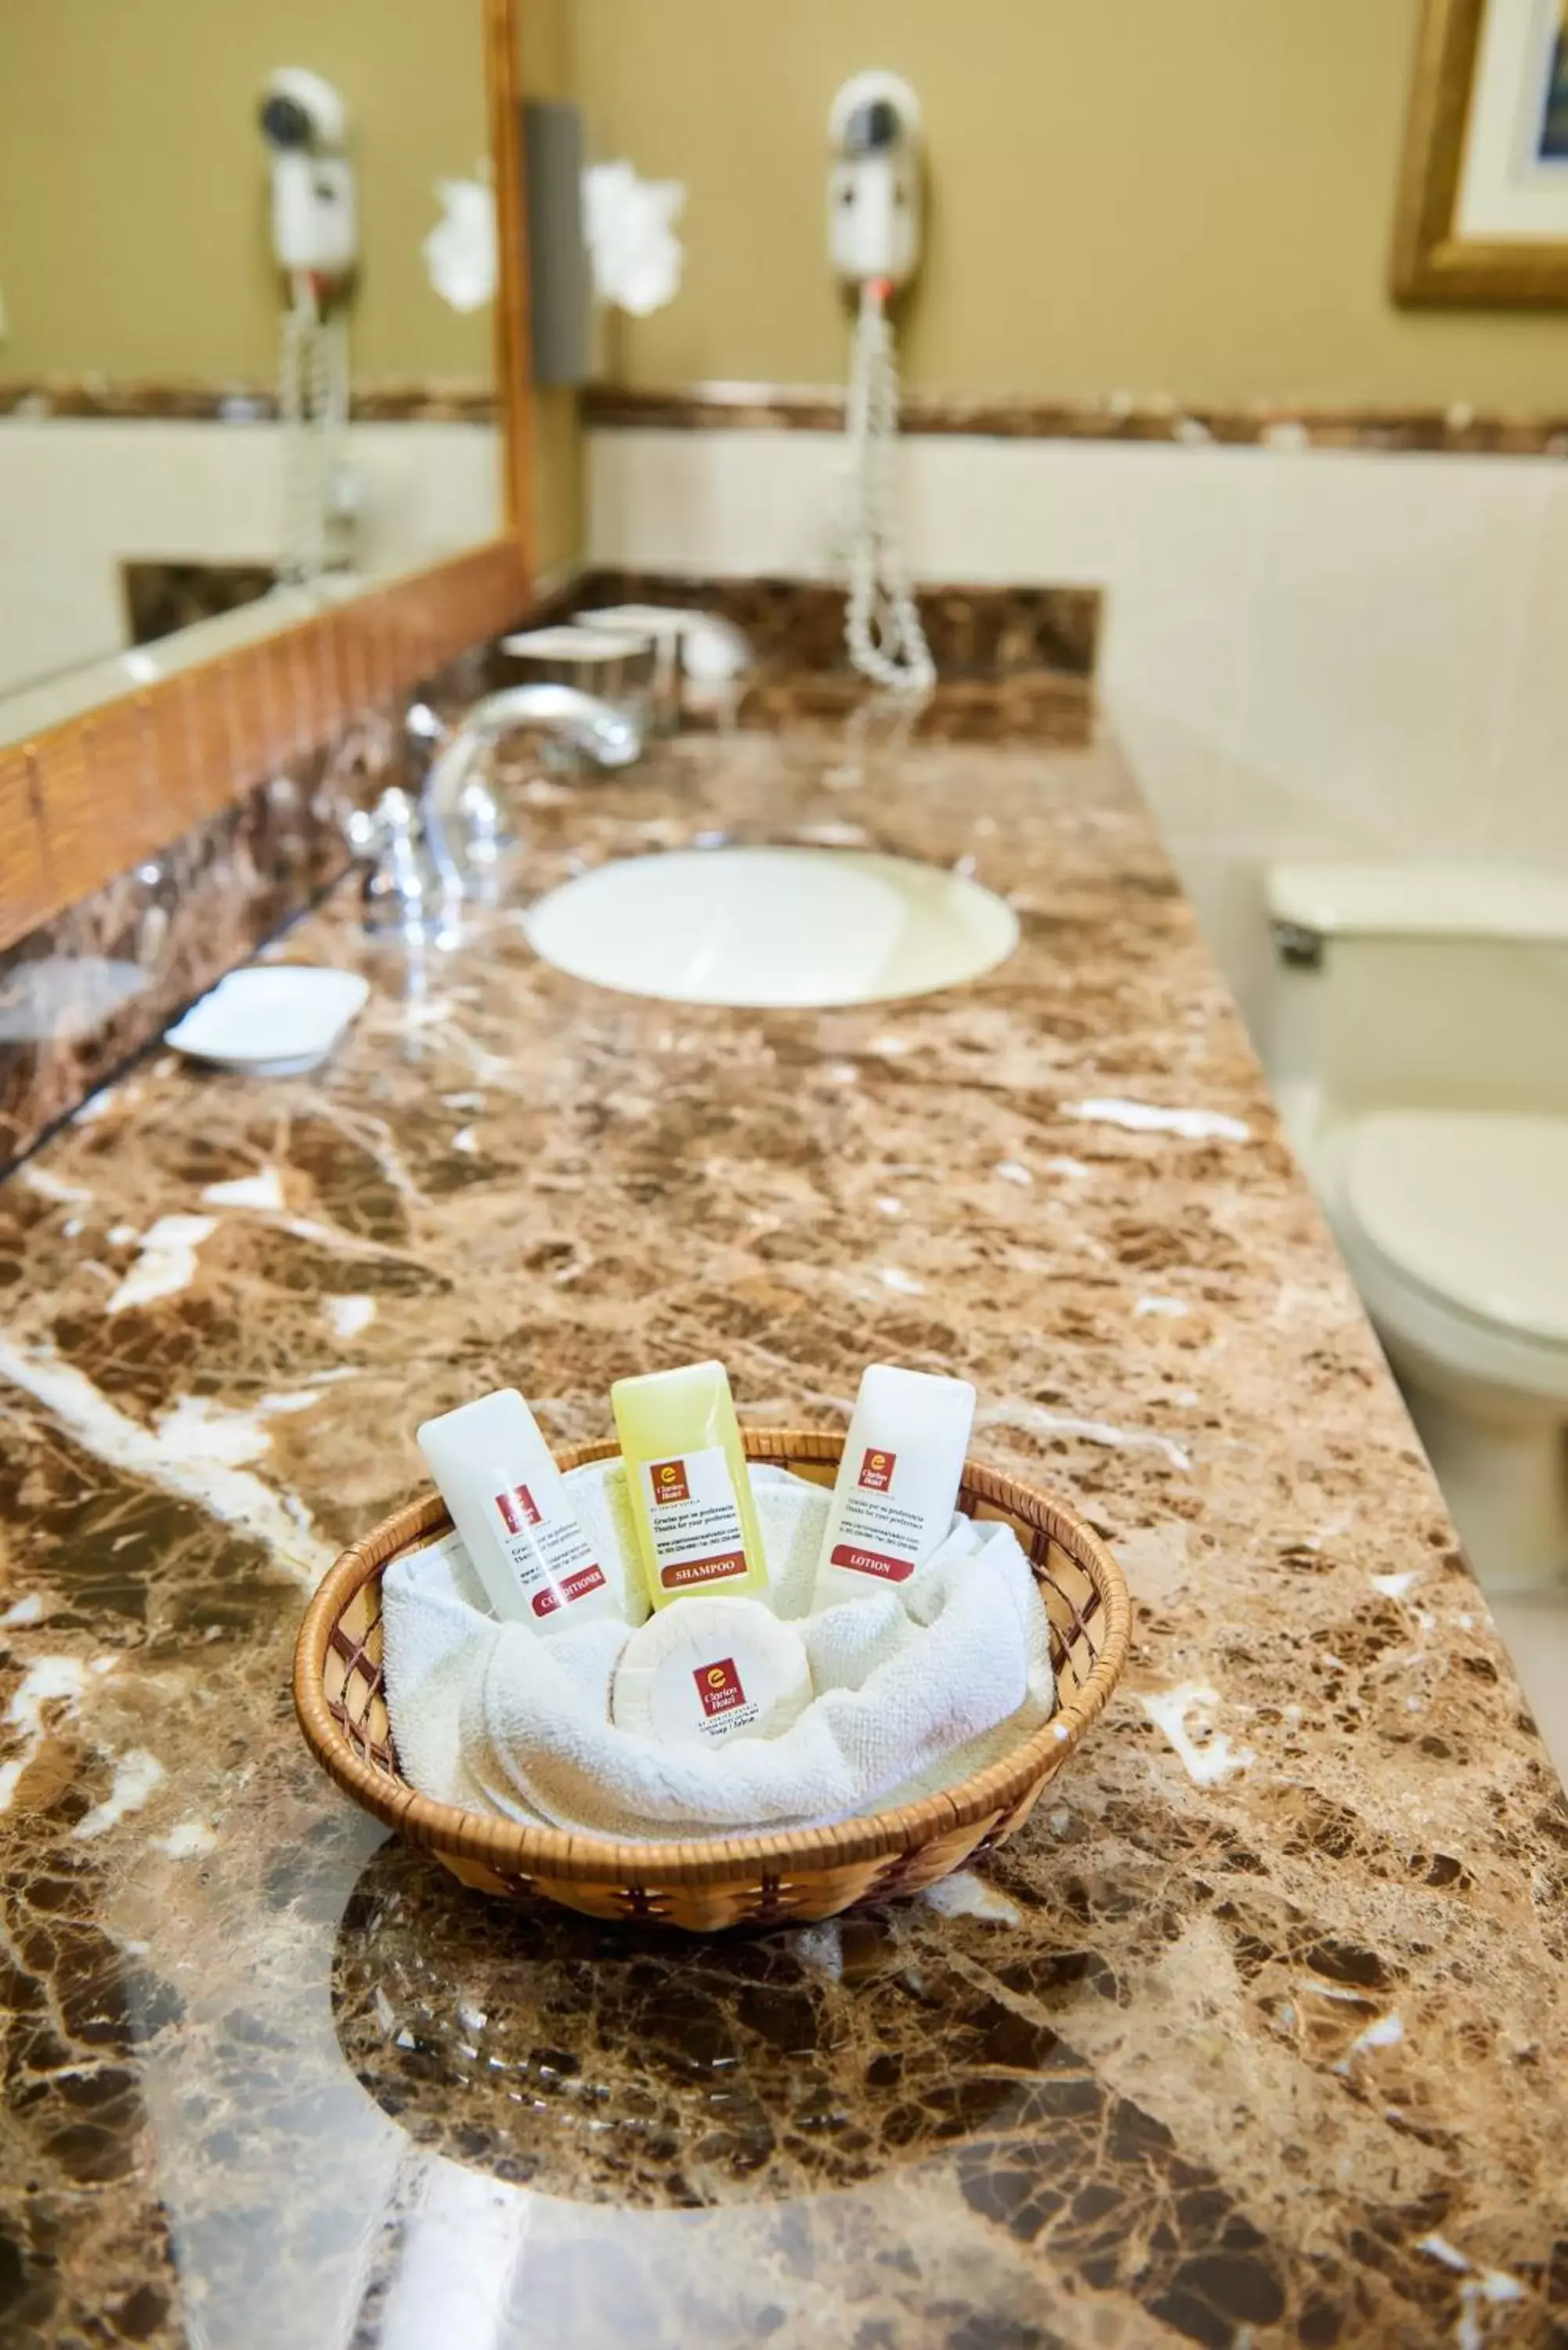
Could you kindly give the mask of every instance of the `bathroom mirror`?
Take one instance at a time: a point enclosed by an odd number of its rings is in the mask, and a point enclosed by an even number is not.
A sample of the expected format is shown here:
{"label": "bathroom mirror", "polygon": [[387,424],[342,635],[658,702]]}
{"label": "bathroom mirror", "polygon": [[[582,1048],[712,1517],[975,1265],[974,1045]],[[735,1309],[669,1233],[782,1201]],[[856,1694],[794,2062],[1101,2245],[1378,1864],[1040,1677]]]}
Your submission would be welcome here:
{"label": "bathroom mirror", "polygon": [[[389,580],[431,570],[517,533],[517,452],[506,448],[509,416],[520,400],[522,297],[514,0],[265,0],[246,8],[191,0],[0,0],[0,746],[41,738],[76,716],[346,606]],[[311,702],[312,723],[332,715],[325,688]],[[396,598],[381,616],[396,636]]]}

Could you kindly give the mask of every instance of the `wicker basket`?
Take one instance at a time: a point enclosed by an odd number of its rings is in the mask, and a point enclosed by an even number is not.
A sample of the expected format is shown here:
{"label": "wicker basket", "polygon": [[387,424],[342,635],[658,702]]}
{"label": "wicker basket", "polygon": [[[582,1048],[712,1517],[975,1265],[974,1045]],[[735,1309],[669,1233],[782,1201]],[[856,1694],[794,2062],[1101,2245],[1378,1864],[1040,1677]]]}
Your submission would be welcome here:
{"label": "wicker basket", "polygon": [[[422,1797],[400,1776],[383,1691],[380,1573],[400,1552],[444,1530],[451,1521],[436,1495],[406,1505],[342,1553],[325,1577],[302,1624],[294,1667],[294,1701],[306,1741],[327,1772],[358,1804],[442,1862],[463,1884],[495,1895],[542,1896],[590,1916],[702,1930],[827,1918],[851,1906],[922,1889],[1012,1834],[1104,1707],[1123,1669],[1130,1633],[1130,1602],[1121,1573],[1106,1547],[1078,1516],[1041,1492],[972,1461],[966,1462],[959,1505],[974,1517],[1011,1521],[1029,1554],[1051,1617],[1058,1709],[1010,1758],[936,1796],[827,1827],[669,1844],[624,1842],[522,1825]],[[831,1485],[844,1445],[841,1434],[753,1429],[743,1433],[748,1457]],[[561,1452],[564,1470],[616,1453],[609,1441]]]}

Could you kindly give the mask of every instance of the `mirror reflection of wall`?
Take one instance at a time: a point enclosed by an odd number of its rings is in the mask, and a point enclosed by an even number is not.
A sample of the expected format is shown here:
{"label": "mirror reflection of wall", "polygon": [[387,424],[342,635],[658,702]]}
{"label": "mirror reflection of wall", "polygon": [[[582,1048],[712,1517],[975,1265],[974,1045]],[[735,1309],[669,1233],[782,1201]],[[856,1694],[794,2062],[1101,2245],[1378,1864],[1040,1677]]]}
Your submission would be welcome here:
{"label": "mirror reflection of wall", "polygon": [[[489,174],[480,0],[0,0],[0,740],[15,738],[150,673],[124,652],[157,641],[159,665],[222,642],[222,614],[271,595],[280,619],[363,577],[403,571],[493,536],[502,522],[490,302],[483,253],[448,247],[440,294],[424,247],[445,213],[437,182],[472,182]],[[303,138],[296,161],[340,152],[351,167],[359,257],[345,287],[275,259],[271,172],[258,110],[278,68],[306,68],[342,94],[347,140]],[[293,407],[344,416],[340,436],[291,424],[285,340],[295,353]],[[326,571],[326,588],[288,588],[287,575]],[[195,625],[197,639],[172,649],[169,634]]]}

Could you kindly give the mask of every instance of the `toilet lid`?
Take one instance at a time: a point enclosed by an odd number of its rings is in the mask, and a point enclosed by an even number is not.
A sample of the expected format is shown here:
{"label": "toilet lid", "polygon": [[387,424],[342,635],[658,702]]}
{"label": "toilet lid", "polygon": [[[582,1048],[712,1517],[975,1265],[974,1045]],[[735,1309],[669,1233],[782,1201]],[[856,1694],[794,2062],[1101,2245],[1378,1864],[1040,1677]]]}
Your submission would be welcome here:
{"label": "toilet lid", "polygon": [[1568,1118],[1435,1112],[1402,1112],[1373,1116],[1357,1127],[1346,1165],[1346,1200],[1366,1238],[1388,1263],[1438,1296],[1487,1321],[1568,1345]]}

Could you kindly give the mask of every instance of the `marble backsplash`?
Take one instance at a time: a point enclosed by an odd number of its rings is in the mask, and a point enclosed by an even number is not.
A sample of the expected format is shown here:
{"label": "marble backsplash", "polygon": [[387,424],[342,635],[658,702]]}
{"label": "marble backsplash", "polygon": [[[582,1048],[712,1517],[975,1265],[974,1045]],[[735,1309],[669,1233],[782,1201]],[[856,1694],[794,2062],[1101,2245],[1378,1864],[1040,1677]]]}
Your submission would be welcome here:
{"label": "marble backsplash", "polygon": [[[933,658],[944,679],[972,677],[990,681],[1032,673],[1086,681],[1095,675],[1102,600],[1096,588],[1022,584],[991,587],[939,584],[918,587],[916,600]],[[721,614],[746,632],[763,674],[780,669],[850,675],[845,650],[845,598],[842,585],[831,580],[780,576],[690,575],[595,565],[556,600],[562,612],[628,600],[695,608]]]}
{"label": "marble backsplash", "polygon": [[[395,711],[389,709],[358,715],[330,743],[295,757],[245,794],[0,953],[0,1176],[109,1077],[153,1044],[192,1002],[320,899],[348,867],[346,819],[400,776]],[[483,689],[484,655],[469,651],[439,671],[420,690],[433,699],[466,701]]]}
{"label": "marble backsplash", "polygon": [[[97,375],[0,379],[0,416],[122,421],[212,421],[244,425],[278,418],[277,389],[248,378],[210,383],[149,378],[110,381]],[[352,421],[494,422],[498,411],[494,390],[487,385],[416,381],[387,381],[354,387],[348,410]]]}
{"label": "marble backsplash", "polygon": [[326,751],[248,793],[246,797],[32,934],[0,960],[0,1169],[22,1156],[111,1074],[159,1035],[181,1010],[267,938],[316,901],[348,862],[341,820],[352,800],[353,761]]}
{"label": "marble backsplash", "polygon": [[[900,403],[900,427],[905,434],[1170,445],[1196,449],[1211,446],[1334,449],[1375,452],[1532,456],[1568,454],[1568,413],[1480,410],[1462,400],[1441,406],[1275,400],[1219,402],[1116,393],[1100,397],[1000,396],[905,388]],[[753,431],[769,429],[840,433],[845,429],[846,394],[840,386],[717,382],[669,388],[606,384],[588,387],[582,404],[586,424],[619,430]]]}

